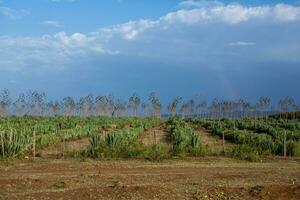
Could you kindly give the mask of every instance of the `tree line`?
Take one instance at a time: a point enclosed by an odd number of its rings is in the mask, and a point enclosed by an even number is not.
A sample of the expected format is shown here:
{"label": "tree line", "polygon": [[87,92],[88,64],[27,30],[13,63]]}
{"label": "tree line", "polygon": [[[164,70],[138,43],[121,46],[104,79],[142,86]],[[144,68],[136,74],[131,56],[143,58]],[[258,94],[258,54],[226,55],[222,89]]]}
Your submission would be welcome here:
{"label": "tree line", "polygon": [[243,99],[233,100],[219,100],[215,98],[210,103],[205,100],[197,101],[194,99],[184,101],[182,97],[176,97],[164,108],[156,94],[152,91],[149,95],[149,98],[145,101],[142,100],[138,93],[134,93],[128,100],[124,100],[116,98],[112,95],[95,96],[91,94],[80,98],[76,101],[73,97],[68,96],[59,101],[48,101],[45,93],[36,91],[30,91],[19,94],[16,99],[11,99],[9,90],[5,89],[0,94],[0,116],[10,116],[8,115],[21,116],[27,115],[34,116],[52,116],[56,115],[75,116],[113,116],[117,117],[128,116],[153,116],[160,117],[179,116],[183,118],[189,117],[210,118],[214,119],[223,118],[243,118],[250,117],[254,118],[261,117],[267,117],[271,114],[278,114],[283,118],[287,112],[299,112],[299,106],[292,97],[285,97],[281,99],[275,104],[272,103],[271,98],[264,96],[260,97],[256,103],[251,103]]}

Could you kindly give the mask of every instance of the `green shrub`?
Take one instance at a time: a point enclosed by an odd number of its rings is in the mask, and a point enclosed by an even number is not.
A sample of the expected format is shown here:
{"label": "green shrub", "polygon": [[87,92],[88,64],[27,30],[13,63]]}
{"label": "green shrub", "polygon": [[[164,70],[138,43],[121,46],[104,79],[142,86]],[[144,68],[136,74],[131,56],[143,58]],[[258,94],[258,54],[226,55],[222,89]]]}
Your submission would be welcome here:
{"label": "green shrub", "polygon": [[190,138],[191,142],[191,144],[190,144],[192,148],[196,148],[199,147],[200,143],[200,140],[199,135],[198,135],[194,133],[193,132]]}
{"label": "green shrub", "polygon": [[2,132],[0,132],[0,139],[1,137],[0,144],[0,156],[9,157],[17,156],[18,155],[26,150],[26,148],[30,146],[31,141],[29,137],[22,134]]}
{"label": "green shrub", "polygon": [[287,154],[291,156],[300,156],[300,142],[290,141],[288,141],[287,144]]}
{"label": "green shrub", "polygon": [[170,157],[170,147],[167,145],[163,145],[159,144],[161,145],[154,145],[147,148],[143,155],[145,159],[152,161],[162,161],[162,160]]}
{"label": "green shrub", "polygon": [[200,156],[204,156],[210,152],[210,149],[208,147],[199,145],[194,147],[189,148],[188,152],[190,156],[194,156],[196,157]]}
{"label": "green shrub", "polygon": [[91,148],[95,148],[99,147],[101,142],[101,138],[100,135],[93,135],[90,140],[90,144]]}
{"label": "green shrub", "polygon": [[246,160],[252,162],[257,162],[261,160],[261,158],[257,150],[253,148],[248,145],[238,145],[234,147],[233,148],[231,153],[232,157],[243,160]]}
{"label": "green shrub", "polygon": [[122,135],[116,132],[111,132],[113,133],[109,133],[106,137],[106,141],[109,146],[113,147],[117,147],[121,145],[122,139]]}
{"label": "green shrub", "polygon": [[176,118],[173,118],[168,121],[170,128],[170,130],[172,147],[172,151],[173,155],[183,155],[188,153],[191,152],[191,149],[197,149],[201,144],[200,138],[198,134],[194,132],[194,130],[190,127],[189,127],[187,123],[183,121]]}
{"label": "green shrub", "polygon": [[117,156],[121,158],[143,158],[145,157],[146,147],[142,144],[136,143],[134,143],[130,145],[119,149],[117,153]]}

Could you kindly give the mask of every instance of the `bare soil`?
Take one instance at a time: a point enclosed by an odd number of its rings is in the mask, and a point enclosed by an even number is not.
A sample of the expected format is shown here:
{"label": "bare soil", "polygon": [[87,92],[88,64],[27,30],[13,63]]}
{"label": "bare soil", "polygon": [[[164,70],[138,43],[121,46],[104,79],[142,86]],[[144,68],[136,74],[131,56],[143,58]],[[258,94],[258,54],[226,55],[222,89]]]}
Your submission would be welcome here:
{"label": "bare soil", "polygon": [[[214,136],[210,130],[207,130],[201,127],[194,127],[195,130],[199,135],[201,139],[201,142],[205,145],[209,146],[213,152],[218,153],[220,153],[222,150],[223,152],[223,143],[222,139],[218,136]],[[236,144],[234,144],[230,142],[225,140],[225,146],[224,144],[225,151],[230,151],[230,149]]]}
{"label": "bare soil", "polygon": [[37,156],[45,158],[59,158],[64,157],[64,154],[68,152],[79,151],[88,147],[89,143],[89,138],[87,137],[88,138],[83,138],[78,140],[74,140],[62,142],[49,146],[41,150],[37,153]]}
{"label": "bare soil", "polygon": [[166,144],[169,143],[170,138],[170,134],[168,132],[167,128],[165,124],[159,126],[157,126],[145,131],[141,136],[140,138],[139,138],[142,143],[146,145],[162,144]]}
{"label": "bare soil", "polygon": [[219,157],[206,157],[204,158],[189,158],[182,160],[173,159],[158,163],[136,160],[124,160],[102,161],[87,160],[85,161],[76,160],[50,159],[37,159],[34,161],[27,160],[19,161],[0,161],[0,199],[114,199],[233,199],[269,199],[300,200],[300,165],[299,160],[284,160],[280,158],[265,161],[262,163],[250,163]]}

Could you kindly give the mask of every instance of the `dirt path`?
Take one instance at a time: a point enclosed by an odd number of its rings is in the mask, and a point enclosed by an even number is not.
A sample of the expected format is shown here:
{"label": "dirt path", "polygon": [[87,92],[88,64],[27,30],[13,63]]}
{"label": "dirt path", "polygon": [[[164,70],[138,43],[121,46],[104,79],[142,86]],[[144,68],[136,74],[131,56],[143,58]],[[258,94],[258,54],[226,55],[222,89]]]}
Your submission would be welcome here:
{"label": "dirt path", "polygon": [[60,142],[56,144],[49,146],[43,149],[38,152],[38,155],[43,158],[60,158],[64,156],[64,153],[68,152],[77,151],[84,149],[89,145],[89,137],[88,137],[80,139],[63,142]]}
{"label": "dirt path", "polygon": [[[201,140],[204,144],[209,146],[210,148],[211,146],[212,151],[216,153],[221,152],[223,149],[223,144],[222,139],[218,136],[214,136],[210,130],[206,130],[205,128],[197,126],[195,126],[195,125],[191,127],[200,135]],[[225,151],[230,151],[230,150],[234,145],[233,143],[226,141],[225,142]]]}
{"label": "dirt path", "polygon": [[170,138],[169,138],[170,136],[165,125],[164,124],[156,127],[154,127],[144,132],[139,139],[140,139],[141,142],[146,145],[154,145],[155,143],[160,144],[164,144],[169,143]]}
{"label": "dirt path", "polygon": [[300,166],[299,161],[291,160],[279,160],[267,161],[263,163],[251,163],[238,161],[226,158],[207,158],[176,160],[168,160],[161,163],[154,163],[145,161],[131,160],[101,161],[55,160],[51,159],[47,160],[37,158],[35,162],[30,161],[0,162],[0,199],[120,199],[193,199],[239,199],[250,200],[263,199],[267,200],[286,199],[293,200],[300,199]]}

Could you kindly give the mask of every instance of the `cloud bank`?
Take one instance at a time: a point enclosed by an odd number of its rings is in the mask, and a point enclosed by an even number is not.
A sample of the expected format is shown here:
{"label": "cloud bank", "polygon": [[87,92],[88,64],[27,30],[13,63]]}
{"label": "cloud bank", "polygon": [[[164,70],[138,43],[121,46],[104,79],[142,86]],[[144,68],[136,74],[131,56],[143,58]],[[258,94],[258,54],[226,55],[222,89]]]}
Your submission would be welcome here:
{"label": "cloud bank", "polygon": [[[64,32],[60,32],[53,35],[44,35],[40,37],[12,37],[4,36],[0,37],[0,70],[20,70],[39,67],[63,68],[83,59],[100,59],[104,56],[125,56],[154,58],[177,63],[208,63],[217,67],[228,60],[267,60],[300,61],[300,42],[298,37],[300,21],[300,7],[287,4],[283,4],[255,6],[245,6],[238,4],[224,4],[218,1],[195,1],[190,0],[179,3],[182,9],[168,13],[156,20],[142,19],[99,29],[89,33],[76,33],[68,34]],[[10,18],[16,18],[17,14],[5,7],[0,7],[0,13]],[[43,21],[41,25],[53,27],[62,27],[58,21]],[[220,62],[216,63],[209,63],[217,57]],[[241,52],[239,47],[248,47]]]}

